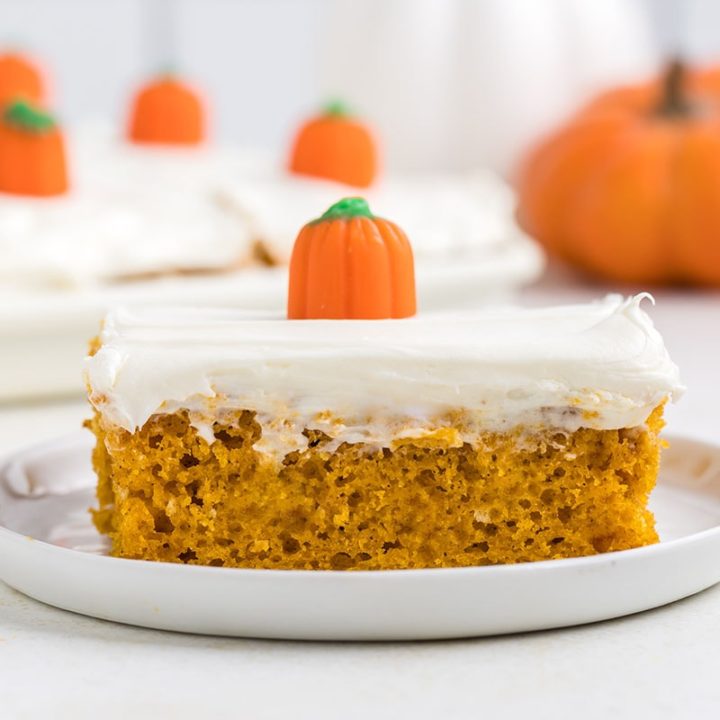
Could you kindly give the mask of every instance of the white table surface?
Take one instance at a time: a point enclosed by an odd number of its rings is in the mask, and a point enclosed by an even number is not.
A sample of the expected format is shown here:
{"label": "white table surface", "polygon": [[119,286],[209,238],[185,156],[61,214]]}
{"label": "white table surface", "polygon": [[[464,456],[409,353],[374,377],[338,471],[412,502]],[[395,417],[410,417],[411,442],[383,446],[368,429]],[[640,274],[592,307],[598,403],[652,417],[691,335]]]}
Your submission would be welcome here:
{"label": "white table surface", "polygon": [[[197,637],[138,629],[73,615],[29,600],[0,583],[0,719],[167,718],[332,718],[372,720],[376,718],[584,718],[719,718],[720,710],[720,586],[670,606],[628,618],[577,628],[487,639],[399,644],[324,644]],[[718,368],[720,364],[720,294],[662,293],[652,313],[690,390],[667,414],[669,431],[720,443]],[[0,456],[27,444],[29,438],[40,441],[74,430],[88,413],[84,402],[73,400],[46,404],[0,406]],[[604,291],[549,278],[523,295],[523,303],[548,303],[596,296]]]}

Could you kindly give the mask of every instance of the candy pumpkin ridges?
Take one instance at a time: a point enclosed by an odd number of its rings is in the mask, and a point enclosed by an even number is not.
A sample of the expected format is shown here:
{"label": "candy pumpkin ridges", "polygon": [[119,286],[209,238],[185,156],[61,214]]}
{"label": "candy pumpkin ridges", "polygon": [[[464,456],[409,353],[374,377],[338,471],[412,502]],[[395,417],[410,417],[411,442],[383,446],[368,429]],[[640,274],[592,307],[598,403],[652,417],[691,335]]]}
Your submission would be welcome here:
{"label": "candy pumpkin ridges", "polygon": [[377,174],[377,153],[374,140],[370,131],[364,125],[350,117],[344,106],[337,101],[326,107],[323,113],[305,123],[298,132],[293,144],[289,165],[290,170],[295,173],[333,180],[357,187],[367,187],[372,184]]}
{"label": "candy pumpkin ridges", "polygon": [[131,112],[128,133],[130,141],[138,143],[181,145],[199,145],[205,138],[205,112],[202,100],[194,90],[172,77],[163,77],[142,87],[134,99]]}
{"label": "candy pumpkin ridges", "polygon": [[380,319],[410,317],[416,313],[416,307],[413,254],[409,241],[403,231],[392,222],[373,216],[365,200],[358,198],[346,198],[335,204],[319,218],[305,225],[298,235],[291,258],[288,300],[288,319]]}
{"label": "candy pumpkin ridges", "polygon": [[0,104],[4,104],[18,99],[22,99],[36,103],[41,103],[45,96],[44,82],[41,72],[30,59],[17,53],[5,53],[0,56]]}
{"label": "candy pumpkin ridges", "polygon": [[519,222],[552,253],[595,275],[618,282],[639,284],[675,282],[720,285],[720,147],[720,88],[715,77],[706,73],[685,73],[683,66],[673,62],[662,79],[649,84],[617,89],[599,97],[528,155],[519,175]]}
{"label": "candy pumpkin ridges", "polygon": [[63,136],[52,117],[24,101],[17,101],[5,107],[0,124],[0,192],[32,196],[50,196],[64,193],[68,188],[68,183]]}

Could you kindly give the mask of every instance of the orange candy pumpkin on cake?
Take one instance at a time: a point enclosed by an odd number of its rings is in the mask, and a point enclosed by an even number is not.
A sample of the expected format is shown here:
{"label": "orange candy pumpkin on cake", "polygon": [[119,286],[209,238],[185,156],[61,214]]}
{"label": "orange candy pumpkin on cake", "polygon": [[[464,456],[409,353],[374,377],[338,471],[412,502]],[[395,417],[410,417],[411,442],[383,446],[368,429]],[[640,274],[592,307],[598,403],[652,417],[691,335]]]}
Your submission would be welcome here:
{"label": "orange candy pumpkin on cake", "polygon": [[206,136],[206,113],[204,103],[198,92],[190,86],[173,75],[164,75],[153,80],[140,88],[133,100],[128,129],[128,137],[132,142],[167,145],[197,145],[203,142]]}
{"label": "orange candy pumpkin on cake", "polygon": [[663,77],[650,83],[613,90],[595,100],[535,149],[522,167],[519,180],[520,221],[553,254],[597,276],[616,281],[635,283],[690,283],[720,286],[720,79],[719,72],[687,72],[681,63],[672,63]]}
{"label": "orange candy pumpkin on cake", "polygon": [[393,222],[374,216],[363,198],[345,198],[332,206],[319,218],[305,225],[296,239],[290,263],[290,278],[287,315],[291,319],[338,319],[343,318],[366,319],[401,318],[415,315],[416,308],[413,253],[409,242],[403,230]]}
{"label": "orange candy pumpkin on cake", "polygon": [[0,106],[18,99],[23,99],[38,104],[45,101],[46,90],[42,71],[32,59],[18,52],[0,53]]}
{"label": "orange candy pumpkin on cake", "polygon": [[63,134],[51,115],[26,101],[18,100],[5,106],[0,117],[0,192],[19,195],[38,196],[50,196],[64,194],[69,187]]}
{"label": "orange candy pumpkin on cake", "polygon": [[378,161],[376,143],[371,131],[364,123],[352,116],[342,103],[334,102],[325,107],[322,113],[310,119],[301,126],[294,140],[291,152],[289,166],[291,172],[335,181],[359,188],[369,187],[377,177],[378,169]]}

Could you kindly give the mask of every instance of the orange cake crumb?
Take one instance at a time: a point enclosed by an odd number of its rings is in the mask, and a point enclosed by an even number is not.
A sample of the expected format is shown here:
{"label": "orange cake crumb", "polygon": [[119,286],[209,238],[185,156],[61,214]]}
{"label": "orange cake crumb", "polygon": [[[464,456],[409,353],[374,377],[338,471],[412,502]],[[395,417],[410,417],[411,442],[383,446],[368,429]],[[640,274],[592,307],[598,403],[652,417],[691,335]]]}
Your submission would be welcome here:
{"label": "orange cake crumb", "polygon": [[134,434],[96,416],[89,424],[97,439],[93,460],[99,479],[95,524],[111,539],[113,556],[228,567],[291,569],[385,569],[489,565],[582,556],[637,547],[658,541],[647,502],[658,472],[662,407],[656,408],[643,427],[615,430],[580,429],[574,432],[520,428],[508,433],[483,432],[472,444],[440,435],[422,439],[405,439],[389,448],[347,443],[334,447],[325,433],[307,428],[307,447],[275,461],[254,447],[264,431],[253,412],[246,410],[227,415],[213,424],[211,444],[198,434],[184,411],[154,415]]}

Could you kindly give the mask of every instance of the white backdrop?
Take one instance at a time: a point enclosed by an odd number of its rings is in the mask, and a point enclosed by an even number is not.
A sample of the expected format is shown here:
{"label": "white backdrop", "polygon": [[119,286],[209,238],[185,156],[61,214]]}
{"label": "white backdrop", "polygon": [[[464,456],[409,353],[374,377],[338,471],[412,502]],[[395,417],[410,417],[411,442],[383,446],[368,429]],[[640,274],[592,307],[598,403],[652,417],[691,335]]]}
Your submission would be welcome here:
{"label": "white backdrop", "polygon": [[335,0],[330,26],[345,31],[327,34],[324,49],[331,61],[320,75],[326,92],[344,86],[353,89],[353,97],[368,113],[372,112],[387,142],[389,162],[407,167],[421,165],[467,167],[482,161],[507,170],[518,149],[569,113],[599,87],[649,76],[658,65],[658,51],[644,6],[633,0],[456,0],[447,3],[433,0]]}
{"label": "white backdrop", "polygon": [[384,142],[389,167],[463,168],[483,162],[504,169],[510,168],[520,149],[600,87],[645,76],[660,65],[661,46],[679,46],[694,59],[708,60],[720,51],[720,3],[711,0],[495,0],[0,0],[0,44],[24,47],[40,56],[52,70],[55,104],[62,118],[72,125],[103,116],[120,124],[129,92],[140,77],[170,63],[203,86],[212,100],[214,134],[222,140],[284,149],[295,122],[329,96],[341,96],[376,123]]}

